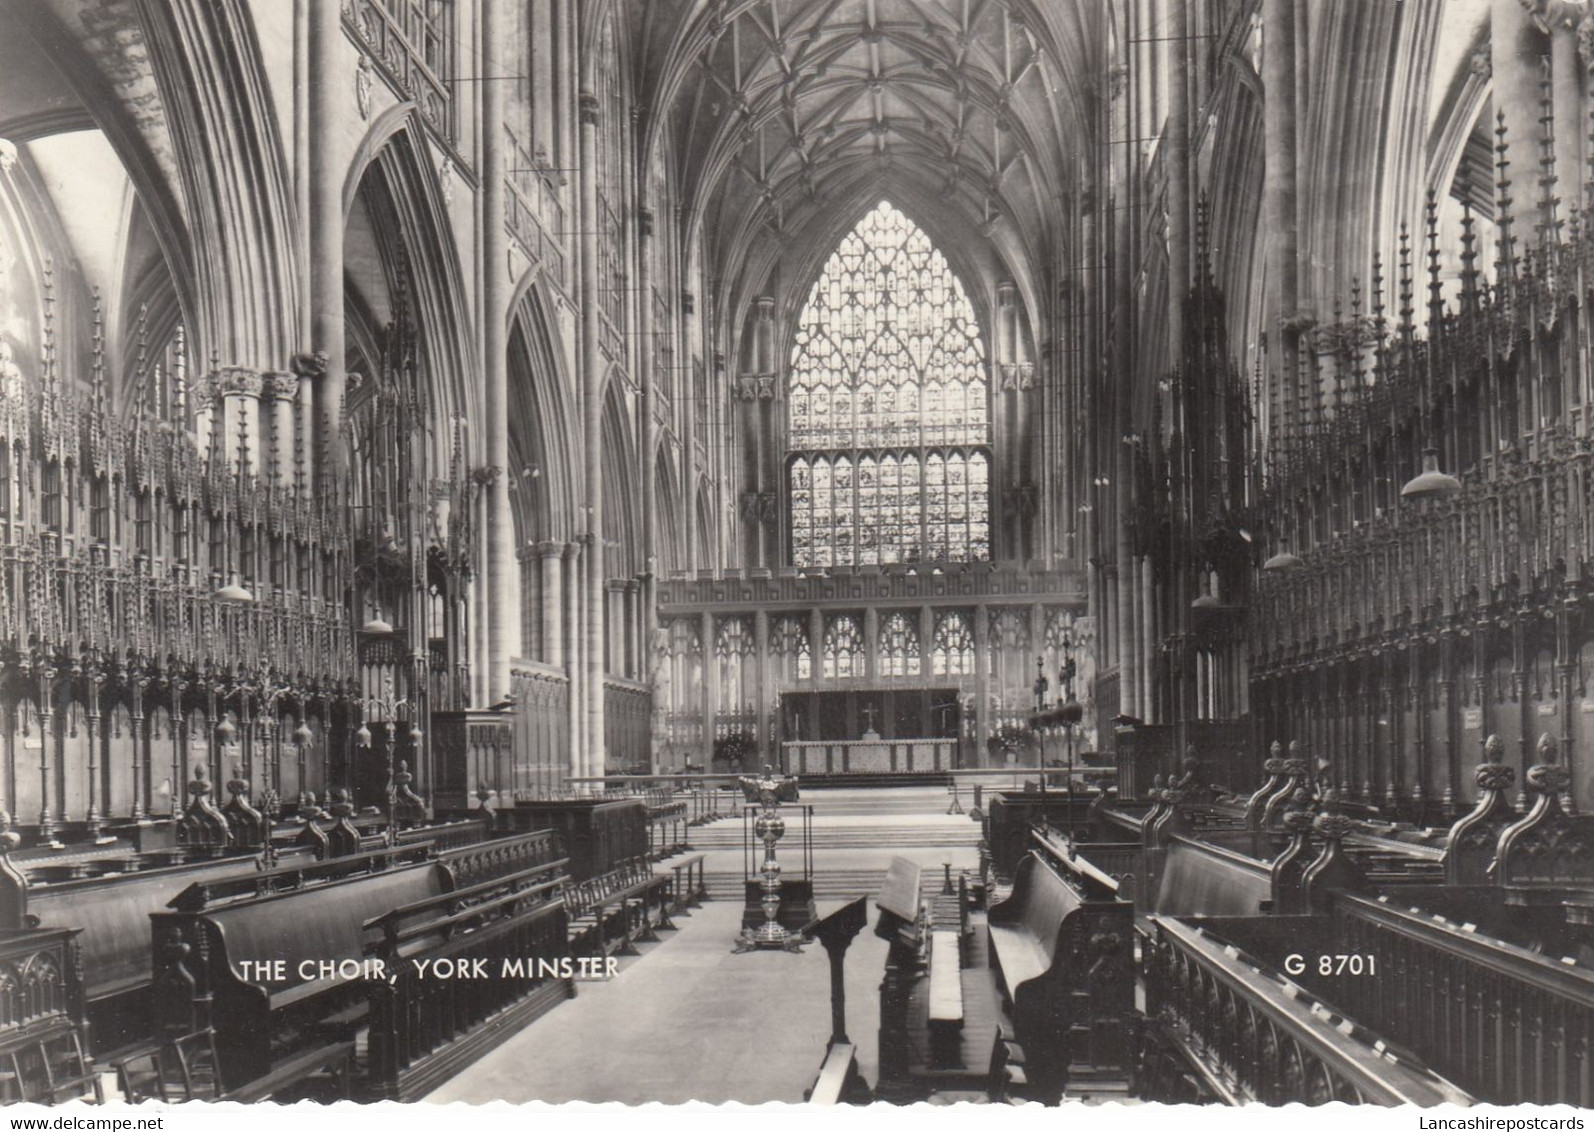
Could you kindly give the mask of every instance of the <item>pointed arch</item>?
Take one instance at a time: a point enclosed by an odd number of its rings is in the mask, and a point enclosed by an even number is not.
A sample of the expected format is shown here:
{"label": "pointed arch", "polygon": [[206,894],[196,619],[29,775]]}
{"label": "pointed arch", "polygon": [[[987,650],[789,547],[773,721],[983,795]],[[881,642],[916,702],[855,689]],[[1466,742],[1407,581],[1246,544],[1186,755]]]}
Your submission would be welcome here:
{"label": "pointed arch", "polygon": [[788,369],[788,485],[794,565],[824,566],[990,558],[989,451],[992,435],[988,354],[966,287],[924,230],[883,199],[839,241],[814,280],[793,330]]}
{"label": "pointed arch", "polygon": [[[436,173],[427,159],[430,149],[417,110],[405,103],[376,118],[359,148],[344,185],[346,259],[346,292],[358,293],[382,323],[392,316],[390,305],[401,290],[420,335],[419,345],[427,377],[426,406],[436,422],[468,421],[464,439],[467,456],[485,435],[479,404],[474,326],[465,298],[464,273]],[[360,256],[358,243],[363,225],[370,230],[375,264]],[[432,435],[436,456],[446,461],[449,441],[440,427]]]}
{"label": "pointed arch", "polygon": [[660,444],[657,451],[655,479],[657,498],[654,502],[658,515],[656,527],[658,541],[656,574],[664,578],[686,568],[684,519],[679,480],[665,445]]}
{"label": "pointed arch", "polygon": [[642,547],[638,451],[626,398],[619,382],[605,381],[605,401],[602,421],[603,511],[603,538],[609,545],[603,558],[608,577],[629,577],[641,572],[643,566],[637,559]]}
{"label": "pointed arch", "polygon": [[541,286],[529,285],[514,306],[508,344],[509,386],[509,455],[513,506],[520,545],[543,540],[568,541],[577,533],[578,466],[571,442],[580,429],[559,342],[557,323],[551,316]]}

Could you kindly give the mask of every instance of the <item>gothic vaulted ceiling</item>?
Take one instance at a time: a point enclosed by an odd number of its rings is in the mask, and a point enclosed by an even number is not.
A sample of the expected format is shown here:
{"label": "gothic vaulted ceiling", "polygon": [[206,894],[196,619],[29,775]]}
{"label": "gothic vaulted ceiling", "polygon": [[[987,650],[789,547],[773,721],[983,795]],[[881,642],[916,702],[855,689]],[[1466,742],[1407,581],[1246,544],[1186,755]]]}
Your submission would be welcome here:
{"label": "gothic vaulted ceiling", "polygon": [[1078,83],[1101,16],[1098,0],[632,0],[633,30],[645,48],[636,60],[638,86],[655,112],[649,146],[666,145],[691,222],[707,233],[717,275],[729,280],[750,274],[746,256],[771,258],[798,239],[805,246],[832,238],[882,195],[895,195],[936,229],[989,236],[1009,259],[1042,256],[1057,238],[1053,226],[1086,145],[1090,100]]}

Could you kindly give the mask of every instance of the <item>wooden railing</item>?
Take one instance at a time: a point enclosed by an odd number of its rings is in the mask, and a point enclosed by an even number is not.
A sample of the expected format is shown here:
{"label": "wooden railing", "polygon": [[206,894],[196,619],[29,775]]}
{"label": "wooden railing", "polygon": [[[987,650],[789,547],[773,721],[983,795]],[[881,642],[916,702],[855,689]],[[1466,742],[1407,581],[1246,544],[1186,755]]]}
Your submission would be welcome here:
{"label": "wooden railing", "polygon": [[[371,1007],[369,1089],[374,1098],[409,1099],[422,1096],[501,1038],[501,1031],[534,1018],[570,995],[568,915],[556,893],[563,879],[552,876],[564,863],[555,861],[507,877],[401,907],[364,925],[374,937],[367,953],[383,959],[390,978],[367,984]],[[483,970],[487,978],[435,978],[439,969]]]}
{"label": "wooden railing", "polygon": [[1489,1102],[1588,1105],[1594,1101],[1594,970],[1480,935],[1468,925],[1395,907],[1386,900],[1343,895],[1334,903],[1340,934],[1336,952],[1377,956],[1377,978],[1341,979],[1335,1003],[1352,1016],[1400,1043],[1423,1050],[1429,1065]]}
{"label": "wooden railing", "polygon": [[1215,1090],[1229,1102],[1259,1101],[1266,1104],[1343,1102],[1432,1106],[1441,1103],[1470,1103],[1471,1098],[1416,1062],[1401,1057],[1370,1035],[1302,996],[1281,977],[1203,930],[1173,919],[1157,917],[1143,955],[1148,1017],[1169,1028],[1201,1064]]}

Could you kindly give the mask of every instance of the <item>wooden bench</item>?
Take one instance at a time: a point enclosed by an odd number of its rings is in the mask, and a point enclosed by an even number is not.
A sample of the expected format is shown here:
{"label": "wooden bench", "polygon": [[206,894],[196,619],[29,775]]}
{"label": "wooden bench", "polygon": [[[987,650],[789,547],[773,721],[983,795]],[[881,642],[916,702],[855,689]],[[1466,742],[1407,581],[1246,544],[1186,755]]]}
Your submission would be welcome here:
{"label": "wooden bench", "polygon": [[[366,1092],[369,1099],[415,1100],[428,1093],[507,1036],[536,1019],[573,994],[571,977],[563,970],[570,956],[568,914],[561,898],[566,862],[561,859],[399,907],[366,923],[367,955],[380,957],[392,975],[389,984],[373,990],[369,1024],[369,1050]],[[443,966],[483,971],[488,978],[446,979],[424,977],[422,971]]]}
{"label": "wooden bench", "polygon": [[[254,855],[201,860],[167,867],[39,885],[29,876],[25,896],[26,912],[14,908],[4,927],[35,926],[76,929],[83,970],[87,1035],[95,1051],[108,1051],[149,1037],[151,965],[149,951],[149,914],[162,909],[180,892],[193,885],[212,885],[239,877],[256,878],[259,874]],[[308,863],[312,858],[306,851],[285,851],[281,864]]]}
{"label": "wooden bench", "polygon": [[1012,896],[992,906],[987,916],[991,966],[997,970],[997,984],[1012,1012],[1017,1042],[1030,1053],[1028,1083],[1046,1094],[1061,1091],[1070,1061],[1105,1071],[1126,1066],[1128,1020],[1134,1004],[1133,906],[1118,897],[1115,883],[1084,860],[1073,857],[1068,847],[1037,835],[1034,848],[1018,866]]}
{"label": "wooden bench", "polygon": [[[358,977],[366,952],[363,925],[387,912],[448,891],[448,873],[433,861],[404,862],[407,849],[325,862],[276,878],[282,890],[258,894],[253,887],[236,882],[186,890],[171,903],[176,910],[149,916],[154,950],[154,1006],[162,1034],[185,1034],[206,1029],[215,1031],[221,1092],[231,1095],[266,1078],[269,1094],[278,1095],[293,1084],[337,1065],[340,1046],[365,1017],[367,998],[366,979]],[[352,875],[333,868],[352,863],[368,866]]]}
{"label": "wooden bench", "polygon": [[571,928],[574,939],[584,941],[593,957],[636,954],[634,943],[656,941],[656,930],[670,928],[666,898],[671,882],[671,877],[655,876],[645,858],[633,858],[617,868],[593,878],[567,885],[563,896],[571,912]]}
{"label": "wooden bench", "polygon": [[705,854],[697,853],[677,861],[669,862],[672,874],[671,895],[671,912],[677,915],[690,915],[689,908],[697,907],[708,898],[705,875]]}

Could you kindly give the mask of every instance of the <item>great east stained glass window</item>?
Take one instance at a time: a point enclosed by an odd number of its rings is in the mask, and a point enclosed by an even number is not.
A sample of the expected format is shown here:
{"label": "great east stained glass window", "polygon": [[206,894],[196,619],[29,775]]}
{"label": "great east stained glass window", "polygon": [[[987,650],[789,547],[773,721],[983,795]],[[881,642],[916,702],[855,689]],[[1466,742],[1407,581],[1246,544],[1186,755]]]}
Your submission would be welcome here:
{"label": "great east stained glass window", "polygon": [[889,202],[882,201],[845,237],[813,285],[795,331],[789,385],[789,479],[793,564],[802,567],[989,558],[989,441],[987,358],[974,311],[961,282],[924,232]]}

